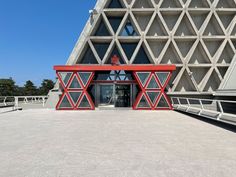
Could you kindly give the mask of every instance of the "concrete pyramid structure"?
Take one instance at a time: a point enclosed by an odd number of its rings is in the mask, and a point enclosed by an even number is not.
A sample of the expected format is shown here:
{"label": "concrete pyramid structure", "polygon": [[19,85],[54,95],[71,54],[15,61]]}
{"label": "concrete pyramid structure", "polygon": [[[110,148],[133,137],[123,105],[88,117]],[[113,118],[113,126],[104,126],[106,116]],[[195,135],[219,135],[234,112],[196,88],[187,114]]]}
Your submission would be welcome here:
{"label": "concrete pyramid structure", "polygon": [[236,58],[236,4],[235,0],[98,0],[94,9],[90,11],[91,15],[74,48],[67,62],[67,65],[86,64],[105,65],[110,63],[110,59],[113,54],[118,55],[123,64],[129,65],[134,64],[145,64],[149,65],[170,64],[175,64],[177,68],[172,77],[171,82],[168,86],[168,94],[173,95],[197,95],[201,94],[208,95],[213,95],[221,86],[226,85],[227,75],[229,78],[229,72],[233,73],[231,64],[235,62]]}

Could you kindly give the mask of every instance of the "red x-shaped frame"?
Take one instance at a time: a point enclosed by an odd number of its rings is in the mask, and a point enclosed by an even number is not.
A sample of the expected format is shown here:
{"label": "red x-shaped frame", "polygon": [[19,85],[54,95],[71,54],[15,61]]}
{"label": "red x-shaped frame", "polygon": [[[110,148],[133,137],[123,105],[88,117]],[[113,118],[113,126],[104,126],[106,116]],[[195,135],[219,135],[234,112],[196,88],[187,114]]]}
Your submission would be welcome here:
{"label": "red x-shaped frame", "polygon": [[[135,102],[133,106],[133,109],[138,110],[169,110],[173,109],[172,105],[170,101],[165,92],[165,89],[167,85],[170,80],[171,76],[172,73],[168,71],[166,72],[157,72],[153,71],[151,72],[149,71],[145,72],[141,71],[143,72],[134,72],[134,75],[137,82],[141,90],[137,97]],[[141,74],[147,75],[141,79]],[[160,75],[165,75],[165,77],[161,79]]]}
{"label": "red x-shaped frame", "polygon": [[[92,66],[75,65],[71,66],[54,66],[55,71],[56,70],[60,85],[61,86],[62,94],[56,107],[57,110],[94,110],[95,106],[87,90],[93,78],[96,71],[109,71],[113,70],[116,71],[121,70],[128,71],[132,71],[141,91],[138,95],[134,104],[133,105],[133,109],[140,110],[168,110],[173,109],[170,101],[165,93],[165,89],[167,85],[170,80],[172,73],[176,68],[174,65],[157,65],[153,66],[145,65],[130,65],[114,66],[110,65],[98,66]],[[145,73],[147,74],[141,77],[140,73]],[[85,72],[85,75],[81,74]],[[86,73],[88,75],[85,77]]]}
{"label": "red x-shaped frame", "polygon": [[[90,96],[87,91],[88,88],[94,76],[94,72],[70,72],[66,71],[66,72],[61,71],[56,73],[61,87],[62,87],[63,92],[56,107],[57,110],[94,110],[95,106]],[[89,77],[83,78],[85,77],[82,78],[83,73]]]}

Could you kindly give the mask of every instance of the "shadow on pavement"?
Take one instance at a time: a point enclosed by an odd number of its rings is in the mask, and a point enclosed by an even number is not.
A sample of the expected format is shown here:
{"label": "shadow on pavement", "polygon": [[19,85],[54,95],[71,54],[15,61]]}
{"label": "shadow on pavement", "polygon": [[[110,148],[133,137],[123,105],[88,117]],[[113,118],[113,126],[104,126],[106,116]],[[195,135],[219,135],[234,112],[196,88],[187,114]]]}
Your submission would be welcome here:
{"label": "shadow on pavement", "polygon": [[213,125],[227,130],[232,132],[236,133],[236,126],[222,122],[215,120],[211,119],[196,115],[193,114],[180,111],[176,111],[178,110],[175,111],[186,115],[187,115],[196,119],[202,121],[206,123],[208,123]]}

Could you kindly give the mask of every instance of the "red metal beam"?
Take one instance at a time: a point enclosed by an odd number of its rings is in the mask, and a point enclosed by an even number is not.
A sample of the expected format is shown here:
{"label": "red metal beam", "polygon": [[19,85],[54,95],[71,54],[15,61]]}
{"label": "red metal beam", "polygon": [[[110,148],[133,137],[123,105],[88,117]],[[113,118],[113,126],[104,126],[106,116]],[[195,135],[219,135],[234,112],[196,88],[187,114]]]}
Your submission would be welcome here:
{"label": "red metal beam", "polygon": [[66,65],[62,66],[54,66],[54,70],[59,71],[106,71],[117,70],[134,71],[172,71],[176,70],[176,66],[174,65],[117,65],[119,66],[113,65],[115,66],[111,65]]}

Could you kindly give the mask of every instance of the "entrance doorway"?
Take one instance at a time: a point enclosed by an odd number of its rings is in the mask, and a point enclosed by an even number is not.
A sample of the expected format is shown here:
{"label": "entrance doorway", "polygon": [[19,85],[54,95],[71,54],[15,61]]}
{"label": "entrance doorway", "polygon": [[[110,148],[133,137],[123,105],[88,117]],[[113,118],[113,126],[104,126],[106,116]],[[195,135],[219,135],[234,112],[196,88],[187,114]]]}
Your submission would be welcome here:
{"label": "entrance doorway", "polygon": [[98,106],[101,107],[123,107],[131,107],[132,93],[132,85],[130,84],[99,84],[98,87],[98,93],[99,101]]}
{"label": "entrance doorway", "polygon": [[99,100],[100,102],[99,101],[99,106],[114,107],[114,98],[113,93],[114,95],[114,90],[113,85],[99,85],[99,91],[100,89],[99,96],[100,99]]}

